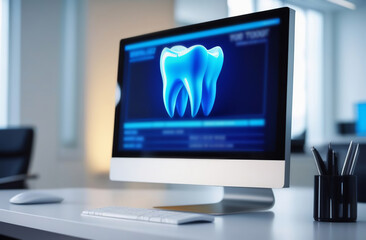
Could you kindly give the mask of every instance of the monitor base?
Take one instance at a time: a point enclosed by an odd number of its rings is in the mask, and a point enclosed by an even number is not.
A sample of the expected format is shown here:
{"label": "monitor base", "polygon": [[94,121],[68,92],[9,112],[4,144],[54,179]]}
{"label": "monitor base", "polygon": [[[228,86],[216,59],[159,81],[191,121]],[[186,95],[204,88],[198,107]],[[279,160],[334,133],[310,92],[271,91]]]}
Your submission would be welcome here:
{"label": "monitor base", "polygon": [[271,209],[275,201],[272,189],[266,188],[246,188],[228,187],[224,187],[224,195],[221,201],[216,203],[206,204],[191,205],[173,206],[162,206],[154,207],[165,210],[178,211],[189,212],[204,213],[214,215],[221,215],[237,213],[246,212],[265,210]]}

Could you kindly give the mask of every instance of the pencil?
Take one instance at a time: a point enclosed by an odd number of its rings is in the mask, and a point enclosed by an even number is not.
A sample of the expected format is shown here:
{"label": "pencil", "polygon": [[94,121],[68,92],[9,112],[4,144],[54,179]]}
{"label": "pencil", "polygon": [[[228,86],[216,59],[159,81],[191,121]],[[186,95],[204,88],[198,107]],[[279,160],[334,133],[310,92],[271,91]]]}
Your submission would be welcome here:
{"label": "pencil", "polygon": [[351,161],[352,161],[353,155],[353,141],[351,141],[349,146],[345,160],[343,166],[341,174],[342,176],[344,175],[348,175]]}
{"label": "pencil", "polygon": [[312,146],[311,150],[313,154],[316,166],[319,173],[319,175],[327,175],[327,173],[325,165],[319,153],[314,146],[313,148]]}
{"label": "pencil", "polygon": [[356,166],[359,155],[359,144],[357,144],[354,156],[352,160],[351,166],[349,171],[349,175],[353,175],[354,174],[355,166]]}

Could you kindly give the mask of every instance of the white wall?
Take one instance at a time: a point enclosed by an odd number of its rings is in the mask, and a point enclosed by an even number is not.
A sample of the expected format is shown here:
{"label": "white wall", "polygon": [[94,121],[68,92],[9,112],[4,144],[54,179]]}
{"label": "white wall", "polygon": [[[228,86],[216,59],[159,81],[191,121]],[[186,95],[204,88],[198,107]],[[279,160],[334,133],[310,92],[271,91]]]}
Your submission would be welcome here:
{"label": "white wall", "polygon": [[68,161],[59,154],[60,150],[59,133],[59,97],[61,54],[60,48],[61,44],[61,26],[60,22],[62,11],[62,1],[52,1],[32,0],[32,1],[21,1],[21,20],[20,87],[20,116],[19,123],[22,125],[30,125],[36,127],[36,139],[31,172],[40,174],[40,179],[33,183],[38,187],[83,186],[85,181],[85,174],[82,157],[76,160]]}
{"label": "white wall", "polygon": [[336,94],[334,98],[336,102],[336,117],[337,121],[354,121],[356,116],[355,111],[355,104],[360,101],[366,101],[366,17],[366,6],[364,5],[358,8],[354,11],[350,10],[339,12],[335,15],[335,29],[336,51],[335,77],[337,82],[336,89]]}
{"label": "white wall", "polygon": [[10,67],[11,69],[18,68],[20,73],[20,88],[19,117],[18,121],[13,119],[12,124],[31,125],[36,128],[36,142],[31,171],[40,175],[38,180],[31,182],[31,186],[38,188],[57,187],[99,186],[109,182],[98,183],[92,179],[98,179],[93,175],[108,172],[109,162],[111,151],[114,108],[114,89],[116,84],[119,40],[124,37],[174,27],[174,0],[139,0],[135,1],[121,0],[112,0],[102,1],[96,0],[82,1],[83,13],[78,15],[80,23],[84,26],[80,31],[82,42],[78,47],[79,54],[86,54],[79,57],[79,68],[86,71],[76,79],[79,91],[78,127],[77,131],[78,141],[72,148],[63,146],[60,139],[61,90],[63,38],[62,34],[64,30],[62,22],[65,2],[61,0],[22,0],[20,5],[21,15],[20,38],[20,65]]}
{"label": "white wall", "polygon": [[178,24],[182,25],[193,24],[207,21],[216,20],[222,18],[228,17],[228,11],[227,0],[175,0],[175,18]]}
{"label": "white wall", "polygon": [[[85,109],[86,154],[87,164],[90,171],[92,174],[109,173],[109,161],[111,156],[114,119],[115,90],[117,77],[117,68],[119,48],[119,39],[141,34],[174,27],[174,2],[169,0],[160,0],[148,1],[144,0],[132,1],[125,0],[121,1],[104,1],[94,0],[88,2],[87,10],[86,43],[86,50]],[[95,185],[96,178],[90,178],[91,184]]]}

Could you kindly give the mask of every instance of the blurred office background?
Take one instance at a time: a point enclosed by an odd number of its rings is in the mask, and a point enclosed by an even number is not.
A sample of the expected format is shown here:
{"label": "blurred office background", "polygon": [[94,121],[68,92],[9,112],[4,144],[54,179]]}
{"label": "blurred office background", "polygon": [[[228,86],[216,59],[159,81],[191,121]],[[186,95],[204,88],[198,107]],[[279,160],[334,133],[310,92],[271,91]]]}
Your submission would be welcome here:
{"label": "blurred office background", "polygon": [[111,156],[119,41],[122,38],[169,28],[280,7],[288,6],[296,10],[294,86],[292,138],[296,141],[305,143],[305,153],[292,153],[291,171],[292,185],[311,185],[315,171],[313,161],[307,150],[312,145],[320,145],[330,142],[346,142],[352,139],[366,142],[365,138],[354,135],[354,124],[357,120],[356,104],[366,102],[366,2],[360,0],[157,0],[0,0],[0,127],[34,126],[36,131],[35,145],[30,172],[39,174],[39,179],[30,181],[31,187],[40,188],[67,187],[118,187],[120,183],[112,183],[108,180],[109,160]]}

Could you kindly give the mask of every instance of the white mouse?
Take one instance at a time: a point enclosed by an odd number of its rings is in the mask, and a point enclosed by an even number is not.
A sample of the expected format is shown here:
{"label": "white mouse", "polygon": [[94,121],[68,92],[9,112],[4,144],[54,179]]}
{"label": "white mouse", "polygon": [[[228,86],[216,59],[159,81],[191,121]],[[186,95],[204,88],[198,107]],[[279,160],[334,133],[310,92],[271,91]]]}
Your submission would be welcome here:
{"label": "white mouse", "polygon": [[10,203],[15,204],[36,204],[55,203],[59,203],[63,201],[63,198],[55,195],[43,192],[37,191],[27,191],[16,195],[9,200]]}

